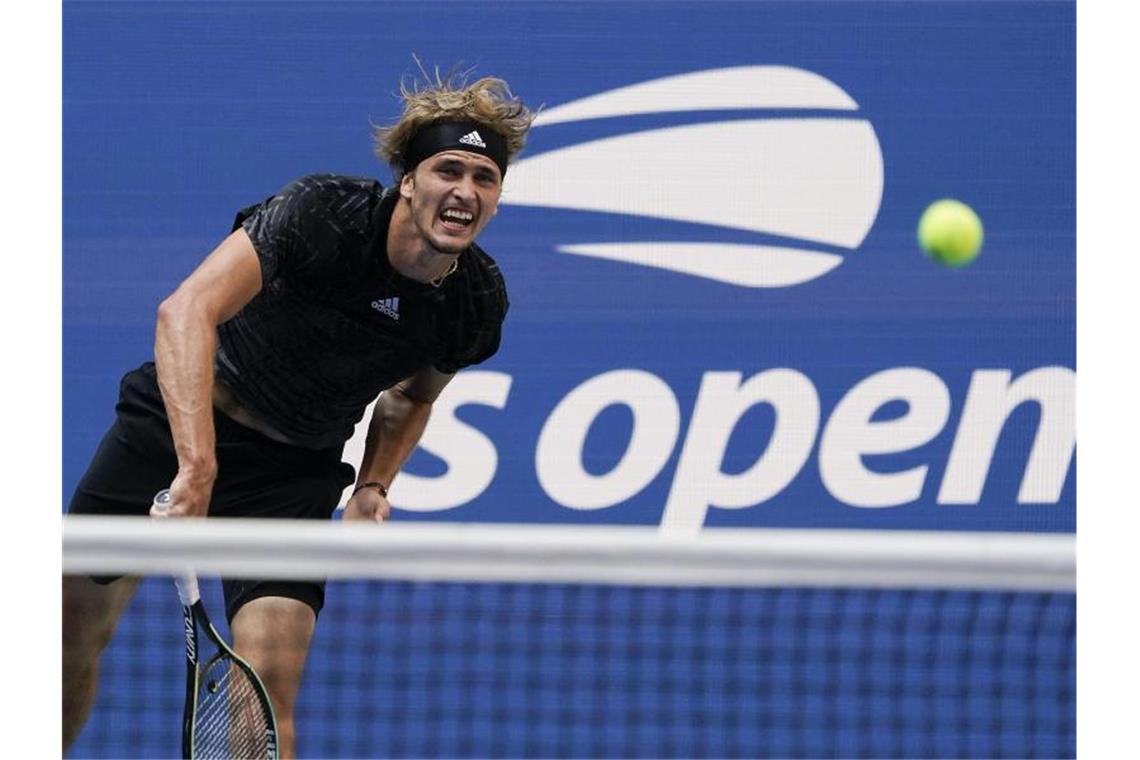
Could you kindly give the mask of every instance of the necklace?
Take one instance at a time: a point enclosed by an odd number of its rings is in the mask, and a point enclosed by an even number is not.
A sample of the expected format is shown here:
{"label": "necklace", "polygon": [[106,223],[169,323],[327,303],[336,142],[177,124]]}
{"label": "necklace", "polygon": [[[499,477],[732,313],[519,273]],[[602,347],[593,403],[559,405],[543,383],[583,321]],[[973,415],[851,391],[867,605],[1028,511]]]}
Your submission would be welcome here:
{"label": "necklace", "polygon": [[458,264],[458,257],[452,261],[450,266],[447,270],[437,277],[430,280],[429,284],[437,288],[440,286],[445,279],[456,271]]}

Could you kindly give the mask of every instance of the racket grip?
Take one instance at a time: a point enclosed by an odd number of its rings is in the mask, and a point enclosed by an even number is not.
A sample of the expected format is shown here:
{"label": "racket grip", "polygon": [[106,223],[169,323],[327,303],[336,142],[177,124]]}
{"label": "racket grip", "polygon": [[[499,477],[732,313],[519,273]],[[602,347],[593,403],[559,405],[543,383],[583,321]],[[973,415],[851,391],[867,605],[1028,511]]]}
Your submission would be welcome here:
{"label": "racket grip", "polygon": [[196,575],[192,570],[181,574],[175,574],[174,578],[175,585],[182,605],[188,607],[192,606],[201,598]]}
{"label": "racket grip", "polygon": [[[201,599],[196,574],[191,570],[183,573],[174,575],[174,580],[178,594],[183,605],[189,607]],[[163,489],[155,495],[152,504],[153,509],[158,512],[164,512],[170,509],[171,498],[169,489]]]}

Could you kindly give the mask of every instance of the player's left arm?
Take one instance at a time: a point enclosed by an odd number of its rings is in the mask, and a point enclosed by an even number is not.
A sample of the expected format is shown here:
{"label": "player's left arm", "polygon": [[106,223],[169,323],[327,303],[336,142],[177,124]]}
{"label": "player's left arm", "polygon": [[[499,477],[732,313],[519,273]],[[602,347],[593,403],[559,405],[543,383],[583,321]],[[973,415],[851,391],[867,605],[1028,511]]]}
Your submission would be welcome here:
{"label": "player's left arm", "polygon": [[[364,453],[359,469],[356,483],[358,487],[366,483],[379,483],[388,489],[399,470],[420,440],[428,421],[433,403],[454,375],[427,367],[383,392],[375,405],[367,434]],[[376,487],[367,487],[357,491],[346,506],[344,519],[382,521],[388,518],[390,511],[388,499]]]}

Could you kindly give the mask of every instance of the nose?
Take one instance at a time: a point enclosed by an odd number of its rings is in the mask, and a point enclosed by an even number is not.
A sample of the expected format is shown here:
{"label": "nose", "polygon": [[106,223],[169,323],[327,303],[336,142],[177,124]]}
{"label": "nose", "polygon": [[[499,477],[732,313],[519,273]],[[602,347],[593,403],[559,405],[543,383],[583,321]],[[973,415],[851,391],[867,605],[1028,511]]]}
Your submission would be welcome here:
{"label": "nose", "polygon": [[453,186],[452,190],[454,195],[458,200],[465,201],[473,201],[477,196],[473,177],[465,173]]}

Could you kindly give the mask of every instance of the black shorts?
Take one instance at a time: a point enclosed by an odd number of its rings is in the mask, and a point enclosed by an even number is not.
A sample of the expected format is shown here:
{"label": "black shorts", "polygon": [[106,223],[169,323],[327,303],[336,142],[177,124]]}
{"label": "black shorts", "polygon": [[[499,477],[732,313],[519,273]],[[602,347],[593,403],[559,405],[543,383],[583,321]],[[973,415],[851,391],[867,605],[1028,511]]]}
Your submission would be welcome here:
{"label": "black shorts", "polygon": [[[315,450],[279,443],[215,410],[217,475],[209,508],[209,517],[263,517],[329,520],[344,488],[356,478],[353,467],[341,461],[342,448]],[[155,493],[169,486],[177,472],[177,459],[153,363],[147,363],[122,377],[115,422],[102,440],[68,507],[69,514],[126,515],[148,515]],[[227,617],[231,620],[238,609],[253,598],[279,596],[302,600],[319,613],[324,601],[324,581],[222,579]],[[98,576],[95,581],[106,584],[121,576]]]}

